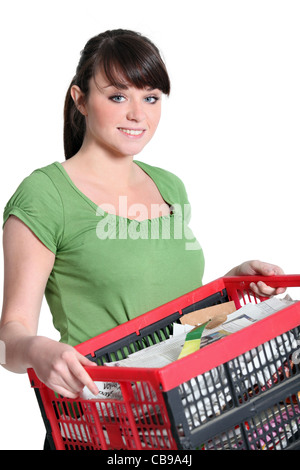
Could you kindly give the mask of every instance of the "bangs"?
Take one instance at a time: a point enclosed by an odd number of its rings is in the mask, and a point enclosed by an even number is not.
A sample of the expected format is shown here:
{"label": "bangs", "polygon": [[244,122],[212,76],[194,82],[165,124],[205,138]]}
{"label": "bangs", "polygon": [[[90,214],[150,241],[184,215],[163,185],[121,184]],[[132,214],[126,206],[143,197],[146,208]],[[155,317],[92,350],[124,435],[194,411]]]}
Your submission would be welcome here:
{"label": "bangs", "polygon": [[123,37],[113,41],[106,41],[102,46],[102,53],[95,72],[100,69],[104,73],[110,84],[120,89],[125,88],[130,84],[139,89],[147,88],[158,89],[168,96],[170,93],[170,82],[166,68],[156,47],[151,44],[140,43],[135,39],[134,43],[128,38]]}

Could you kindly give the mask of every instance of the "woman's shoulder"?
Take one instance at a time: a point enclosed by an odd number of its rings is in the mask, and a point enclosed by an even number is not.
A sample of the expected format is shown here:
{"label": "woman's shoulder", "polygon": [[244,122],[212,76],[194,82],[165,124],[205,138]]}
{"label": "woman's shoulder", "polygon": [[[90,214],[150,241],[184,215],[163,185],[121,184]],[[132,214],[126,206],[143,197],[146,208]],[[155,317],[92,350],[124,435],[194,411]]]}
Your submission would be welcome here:
{"label": "woman's shoulder", "polygon": [[53,180],[57,174],[58,166],[58,162],[54,162],[49,164],[42,167],[39,167],[35,169],[24,178],[24,180],[28,181],[29,180],[38,180],[36,179],[53,181]]}
{"label": "woman's shoulder", "polygon": [[22,201],[28,201],[34,198],[36,202],[40,201],[41,204],[45,199],[49,199],[49,202],[55,199],[58,200],[59,196],[55,181],[56,163],[53,163],[46,166],[35,169],[29,173],[20,181],[13,194],[8,202],[8,205]]}
{"label": "woman's shoulder", "polygon": [[56,184],[55,184],[57,172],[57,162],[54,162],[45,166],[36,168],[26,175],[20,182],[18,186],[17,190],[25,190],[28,192],[35,192],[37,189],[41,195],[44,191],[56,191]]}
{"label": "woman's shoulder", "polygon": [[55,252],[62,235],[64,223],[63,207],[60,194],[54,183],[53,170],[55,165],[51,164],[34,170],[23,179],[8,201],[4,209],[3,216],[3,227],[10,215],[14,215],[24,222],[35,234],[51,251]]}

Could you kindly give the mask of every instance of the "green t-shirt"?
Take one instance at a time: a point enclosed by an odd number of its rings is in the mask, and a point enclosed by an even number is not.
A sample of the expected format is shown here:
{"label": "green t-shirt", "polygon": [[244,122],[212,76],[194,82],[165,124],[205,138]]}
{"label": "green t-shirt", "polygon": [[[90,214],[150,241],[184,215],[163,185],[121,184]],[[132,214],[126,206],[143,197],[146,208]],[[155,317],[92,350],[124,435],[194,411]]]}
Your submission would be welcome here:
{"label": "green t-shirt", "polygon": [[184,185],[178,177],[165,170],[135,161],[153,180],[165,201],[173,208],[169,215],[137,222],[102,210],[76,187],[61,164],[57,162],[36,170],[25,178],[7,204],[4,211],[4,224],[12,213],[23,221],[49,250],[56,254],[54,266],[47,283],[45,295],[53,317],[54,326],[60,333],[62,341],[73,346],[151,310],[200,286],[202,282],[204,263],[202,250],[188,226],[190,209]]}

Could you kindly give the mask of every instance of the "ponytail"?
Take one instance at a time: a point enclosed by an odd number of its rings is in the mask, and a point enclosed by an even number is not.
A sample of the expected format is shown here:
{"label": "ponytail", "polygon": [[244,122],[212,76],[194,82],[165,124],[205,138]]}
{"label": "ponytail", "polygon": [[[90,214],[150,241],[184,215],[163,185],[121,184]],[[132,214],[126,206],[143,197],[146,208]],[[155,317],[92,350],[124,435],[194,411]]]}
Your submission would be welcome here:
{"label": "ponytail", "polygon": [[85,122],[85,118],[78,110],[75,104],[71,95],[71,89],[75,82],[74,78],[70,85],[66,95],[64,107],[64,128],[63,132],[64,150],[66,160],[70,158],[78,152],[82,145],[85,133],[86,126]]}

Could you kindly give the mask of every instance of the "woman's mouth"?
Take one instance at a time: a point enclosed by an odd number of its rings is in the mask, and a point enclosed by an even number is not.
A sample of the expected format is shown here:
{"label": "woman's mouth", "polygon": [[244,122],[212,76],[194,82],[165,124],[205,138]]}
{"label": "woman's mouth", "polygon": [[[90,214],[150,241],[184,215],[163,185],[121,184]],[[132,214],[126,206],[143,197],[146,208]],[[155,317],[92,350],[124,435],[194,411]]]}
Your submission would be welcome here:
{"label": "woman's mouth", "polygon": [[134,137],[138,137],[142,135],[145,131],[145,129],[132,129],[122,128],[118,128],[118,130],[125,134],[125,135]]}

